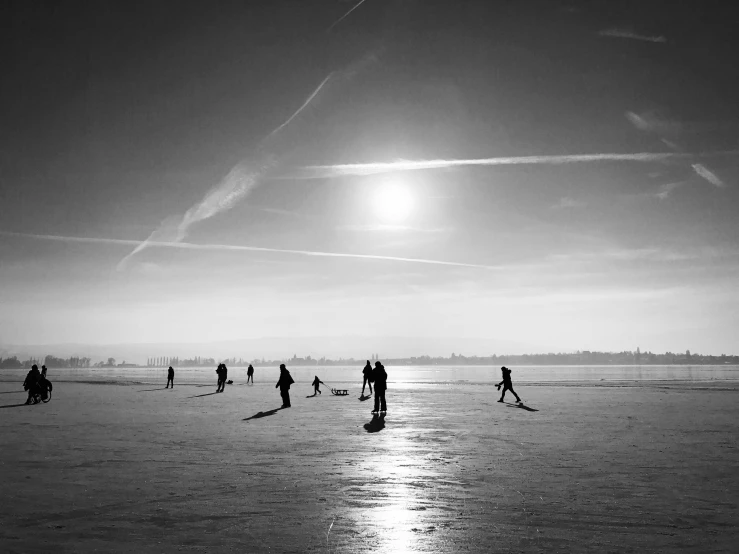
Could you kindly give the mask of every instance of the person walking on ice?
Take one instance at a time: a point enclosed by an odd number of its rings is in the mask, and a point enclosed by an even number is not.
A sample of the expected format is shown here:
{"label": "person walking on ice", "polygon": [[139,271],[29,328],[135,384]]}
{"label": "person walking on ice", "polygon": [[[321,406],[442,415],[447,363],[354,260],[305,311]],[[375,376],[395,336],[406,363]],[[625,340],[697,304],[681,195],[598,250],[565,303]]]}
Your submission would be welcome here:
{"label": "person walking on ice", "polygon": [[500,383],[496,384],[497,389],[500,390],[502,384],[503,385],[503,389],[501,397],[497,402],[504,402],[504,398],[506,391],[510,391],[514,396],[516,398],[516,402],[521,403],[521,399],[517,395],[512,386],[511,375],[511,370],[504,366],[501,368],[503,379]]}
{"label": "person walking on ice", "polygon": [[172,366],[169,366],[168,371],[167,384],[164,388],[169,388],[171,384],[171,388],[173,388],[174,370]]}
{"label": "person walking on ice", "polygon": [[280,364],[280,376],[275,388],[280,388],[280,392],[283,402],[282,408],[290,408],[291,406],[289,392],[290,385],[294,383],[294,381],[291,376],[289,372],[286,368],[285,364]]}
{"label": "person walking on ice", "polygon": [[312,385],[314,388],[314,392],[313,397],[317,394],[322,394],[319,387],[320,383],[326,385],[317,377],[319,376],[315,376],[315,379],[313,380]]}
{"label": "person walking on ice", "polygon": [[248,385],[251,381],[251,384],[253,384],[253,379],[254,369],[251,363],[248,367],[247,370],[247,383]]}
{"label": "person walking on ice", "polygon": [[386,412],[386,402],[385,395],[387,387],[387,374],[382,364],[377,360],[372,376],[375,384],[374,395],[375,393],[374,409],[371,413],[378,413],[379,411]]}

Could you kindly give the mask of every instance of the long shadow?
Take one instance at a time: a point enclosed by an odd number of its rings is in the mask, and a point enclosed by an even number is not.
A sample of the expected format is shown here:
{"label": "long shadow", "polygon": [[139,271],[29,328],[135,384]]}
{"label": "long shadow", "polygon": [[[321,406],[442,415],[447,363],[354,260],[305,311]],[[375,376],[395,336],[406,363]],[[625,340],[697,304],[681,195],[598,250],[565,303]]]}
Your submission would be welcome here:
{"label": "long shadow", "polygon": [[250,417],[242,419],[244,420],[242,421],[248,421],[252,419],[256,419],[265,417],[273,415],[284,408],[281,407],[279,408],[274,409],[264,412],[261,411]]}
{"label": "long shadow", "polygon": [[371,395],[360,395],[359,400],[361,401],[365,401],[371,398]]}
{"label": "long shadow", "polygon": [[364,429],[369,433],[374,433],[379,432],[385,428],[385,414],[374,414],[372,420],[368,423],[364,425]]}
{"label": "long shadow", "polygon": [[195,398],[207,396],[211,395],[220,394],[217,392],[213,392],[211,393],[207,393],[199,395],[192,396],[186,398]]}
{"label": "long shadow", "polygon": [[19,390],[17,391],[4,391],[0,392],[0,394],[10,394],[21,393],[25,393],[25,391]]}
{"label": "long shadow", "polygon": [[165,390],[169,387],[164,387],[166,388],[147,389],[145,389],[137,391],[138,392],[145,392],[163,390]]}
{"label": "long shadow", "polygon": [[516,404],[505,402],[506,405],[510,407],[514,407],[526,410],[527,411],[534,412],[538,412],[539,410],[527,406],[522,403]]}
{"label": "long shadow", "polygon": [[309,395],[305,397],[308,398],[312,398],[318,395],[315,392],[313,395]]}
{"label": "long shadow", "polygon": [[21,404],[9,405],[0,406],[0,409],[18,407],[25,406],[28,404],[22,403]]}

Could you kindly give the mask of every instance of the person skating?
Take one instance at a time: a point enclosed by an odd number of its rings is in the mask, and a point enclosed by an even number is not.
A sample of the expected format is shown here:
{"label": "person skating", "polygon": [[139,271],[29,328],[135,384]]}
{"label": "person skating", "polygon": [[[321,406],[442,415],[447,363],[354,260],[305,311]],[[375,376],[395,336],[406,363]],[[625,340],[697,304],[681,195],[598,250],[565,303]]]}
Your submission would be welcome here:
{"label": "person skating", "polygon": [[164,387],[168,389],[171,383],[171,388],[173,388],[174,370],[172,366],[169,366],[168,371],[167,384],[168,385]]}
{"label": "person skating", "polygon": [[514,396],[516,398],[516,402],[521,403],[520,399],[512,387],[511,370],[504,366],[501,369],[503,377],[502,381],[495,386],[500,390],[502,384],[503,386],[503,391],[501,397],[497,402],[504,402],[504,398],[506,391],[510,391]]}
{"label": "person skating", "polygon": [[322,394],[319,387],[320,383],[325,385],[316,375],[312,385],[314,388],[314,396],[317,394]]}
{"label": "person skating", "polygon": [[287,408],[291,407],[289,392],[290,386],[294,381],[291,376],[285,365],[286,364],[280,364],[280,376],[275,388],[280,388],[280,392],[283,402],[282,408]]}
{"label": "person skating", "polygon": [[254,369],[253,367],[250,363],[247,370],[247,383],[248,385],[251,381],[251,384],[253,384],[253,379]]}
{"label": "person skating", "polygon": [[385,395],[387,387],[387,374],[383,365],[377,360],[372,376],[375,384],[374,391],[375,398],[374,405],[374,409],[371,413],[376,413],[380,411],[386,412],[386,402]]}
{"label": "person skating", "polygon": [[371,364],[369,360],[368,360],[362,371],[363,375],[363,386],[361,396],[364,396],[365,386],[369,384],[369,391],[372,395],[372,372],[373,372]]}

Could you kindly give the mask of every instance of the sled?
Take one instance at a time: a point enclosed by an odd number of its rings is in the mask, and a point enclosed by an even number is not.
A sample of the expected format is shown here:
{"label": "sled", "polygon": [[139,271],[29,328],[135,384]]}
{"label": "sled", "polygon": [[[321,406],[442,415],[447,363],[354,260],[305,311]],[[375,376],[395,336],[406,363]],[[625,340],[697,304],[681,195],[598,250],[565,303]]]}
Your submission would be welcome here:
{"label": "sled", "polygon": [[348,390],[344,389],[336,389],[332,388],[331,391],[332,394],[338,396],[344,396],[348,395]]}

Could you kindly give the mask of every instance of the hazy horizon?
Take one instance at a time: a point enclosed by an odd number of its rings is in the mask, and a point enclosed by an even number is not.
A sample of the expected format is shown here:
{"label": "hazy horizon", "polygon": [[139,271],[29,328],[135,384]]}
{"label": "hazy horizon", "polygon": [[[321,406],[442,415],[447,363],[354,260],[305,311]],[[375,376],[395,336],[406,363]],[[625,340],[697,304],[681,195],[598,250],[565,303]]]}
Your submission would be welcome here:
{"label": "hazy horizon", "polygon": [[394,337],[414,337],[450,352],[467,348],[447,346],[474,336],[479,354],[491,353],[484,341],[554,349],[731,352],[739,327],[739,204],[737,140],[739,80],[730,45],[737,43],[729,11],[716,6],[645,3],[396,1],[364,2],[339,22],[350,6],[342,2],[67,4],[10,3],[0,49],[9,84],[0,94],[3,127],[0,131],[0,344],[197,344],[266,336],[329,342],[346,335],[367,337],[365,352],[391,352]]}

